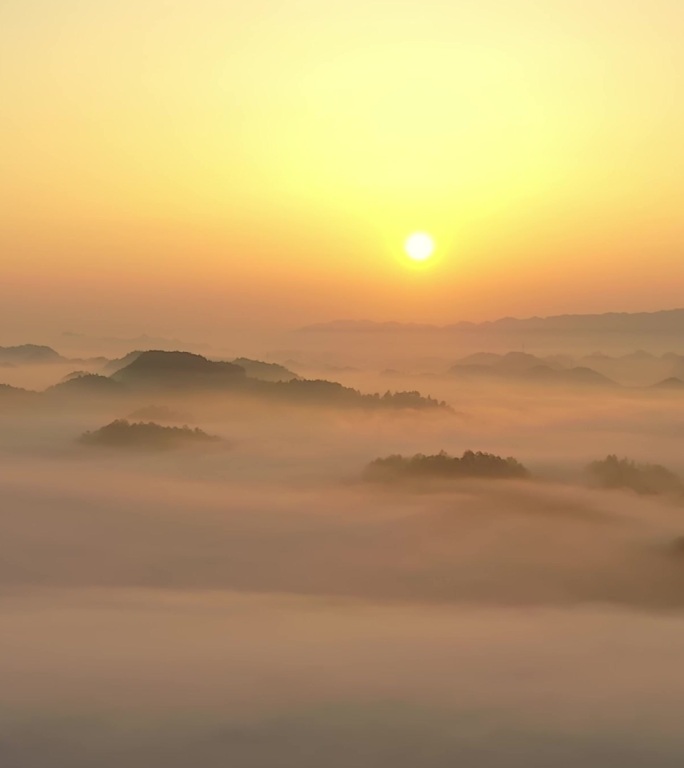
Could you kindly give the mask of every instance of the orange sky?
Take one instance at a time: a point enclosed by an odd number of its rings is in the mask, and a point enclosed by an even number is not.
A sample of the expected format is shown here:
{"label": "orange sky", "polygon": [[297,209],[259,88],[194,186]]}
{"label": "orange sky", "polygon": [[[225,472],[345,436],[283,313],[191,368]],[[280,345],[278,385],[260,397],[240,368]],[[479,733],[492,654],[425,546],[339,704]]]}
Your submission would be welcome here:
{"label": "orange sky", "polygon": [[[684,4],[679,0],[481,0],[476,3],[436,1],[325,0],[4,0],[0,6],[0,229],[3,330],[35,335],[57,327],[111,333],[202,333],[247,324],[285,327],[341,317],[437,322],[575,311],[659,309],[683,304],[684,99]],[[438,246],[435,258],[418,268],[403,256],[402,242],[416,228],[433,234]]]}

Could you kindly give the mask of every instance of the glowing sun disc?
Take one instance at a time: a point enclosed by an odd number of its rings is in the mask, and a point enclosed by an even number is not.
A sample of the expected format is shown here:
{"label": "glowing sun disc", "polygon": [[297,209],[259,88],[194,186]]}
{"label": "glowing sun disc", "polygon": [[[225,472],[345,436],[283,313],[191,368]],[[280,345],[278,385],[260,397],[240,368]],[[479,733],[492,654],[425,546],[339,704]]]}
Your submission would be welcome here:
{"label": "glowing sun disc", "polygon": [[429,258],[433,254],[435,247],[433,239],[426,233],[418,232],[411,235],[406,241],[405,246],[405,250],[410,259],[417,261],[423,261]]}

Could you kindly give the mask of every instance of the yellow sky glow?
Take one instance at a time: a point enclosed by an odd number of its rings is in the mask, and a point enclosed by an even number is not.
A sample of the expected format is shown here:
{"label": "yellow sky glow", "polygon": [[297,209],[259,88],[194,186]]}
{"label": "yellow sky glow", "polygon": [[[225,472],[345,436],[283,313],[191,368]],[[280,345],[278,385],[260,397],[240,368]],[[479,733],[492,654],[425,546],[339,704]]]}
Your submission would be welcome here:
{"label": "yellow sky glow", "polygon": [[[608,0],[600,4],[587,0],[484,0],[479,3],[281,0],[246,2],[150,0],[5,0],[0,8],[0,104],[0,241],[4,270],[0,300],[21,318],[20,288],[46,292],[45,312],[65,322],[86,309],[82,291],[98,292],[104,319],[129,295],[128,309],[141,325],[174,319],[174,296],[182,291],[188,317],[218,292],[254,315],[288,325],[345,316],[440,322],[501,316],[609,309],[644,309],[681,304],[684,178],[684,46],[684,5],[678,0]],[[406,267],[404,240],[420,225],[439,243],[439,258],[419,273]],[[164,292],[146,305],[145,296],[161,285]]]}

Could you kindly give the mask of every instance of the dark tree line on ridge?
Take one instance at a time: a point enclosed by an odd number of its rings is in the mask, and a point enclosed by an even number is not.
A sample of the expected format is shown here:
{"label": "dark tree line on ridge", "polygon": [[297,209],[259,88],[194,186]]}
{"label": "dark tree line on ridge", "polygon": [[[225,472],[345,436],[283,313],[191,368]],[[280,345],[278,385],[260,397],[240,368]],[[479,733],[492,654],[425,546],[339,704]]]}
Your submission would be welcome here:
{"label": "dark tree line on ridge", "polygon": [[661,494],[665,493],[684,494],[684,485],[678,475],[660,464],[640,464],[626,458],[621,459],[614,455],[609,455],[604,460],[591,462],[588,466],[587,470],[594,483],[606,489],[626,488],[640,494]]}
{"label": "dark tree line on ridge", "polygon": [[[365,468],[364,479],[374,481],[393,481],[407,479],[451,479],[468,478],[513,479],[530,478],[531,474],[526,467],[513,457],[504,458],[491,453],[468,450],[460,457],[454,457],[442,450],[438,454],[426,455],[421,453],[408,457],[397,454],[375,459]],[[626,458],[619,458],[615,455],[609,455],[605,459],[592,462],[586,466],[586,473],[594,486],[610,490],[623,489],[642,494],[668,494],[684,498],[684,484],[677,474],[659,464],[639,463]]]}
{"label": "dark tree line on ridge", "polygon": [[125,419],[119,419],[94,431],[85,432],[78,440],[85,445],[121,448],[165,449],[194,444],[204,444],[218,442],[221,438],[209,434],[197,428],[169,426],[164,426],[151,422],[137,422],[132,423]]}
{"label": "dark tree line on ridge", "polygon": [[419,478],[450,479],[471,477],[478,478],[525,478],[529,476],[528,470],[518,461],[512,457],[504,458],[490,453],[468,450],[460,457],[453,457],[444,451],[434,455],[417,454],[411,457],[405,457],[401,455],[394,455],[384,458],[378,458],[369,464],[365,472],[365,478],[371,480],[385,480]]}

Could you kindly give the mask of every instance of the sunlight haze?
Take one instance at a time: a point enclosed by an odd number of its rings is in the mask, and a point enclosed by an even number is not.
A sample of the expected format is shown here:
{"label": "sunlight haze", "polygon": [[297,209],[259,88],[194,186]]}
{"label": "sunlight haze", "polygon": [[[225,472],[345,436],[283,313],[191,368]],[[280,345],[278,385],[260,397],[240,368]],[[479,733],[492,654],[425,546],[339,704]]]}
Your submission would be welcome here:
{"label": "sunlight haze", "polygon": [[684,759],[684,239],[684,0],[0,0],[0,768],[683,768]]}
{"label": "sunlight haze", "polygon": [[[439,322],[568,311],[643,310],[677,304],[683,288],[681,199],[684,195],[684,105],[682,99],[684,8],[680,2],[485,0],[479,3],[276,0],[267,3],[153,0],[81,1],[5,0],[0,9],[0,100],[6,107],[0,128],[2,284],[0,294],[5,311],[28,330],[44,331],[49,317],[69,329],[96,298],[100,331],[115,331],[122,302],[135,326],[157,333],[193,321],[200,332],[244,318],[264,324],[296,324],[348,316]],[[418,220],[431,232],[443,252],[438,268],[418,275],[402,266],[403,241]],[[25,311],[25,293],[40,297],[41,313]]]}

